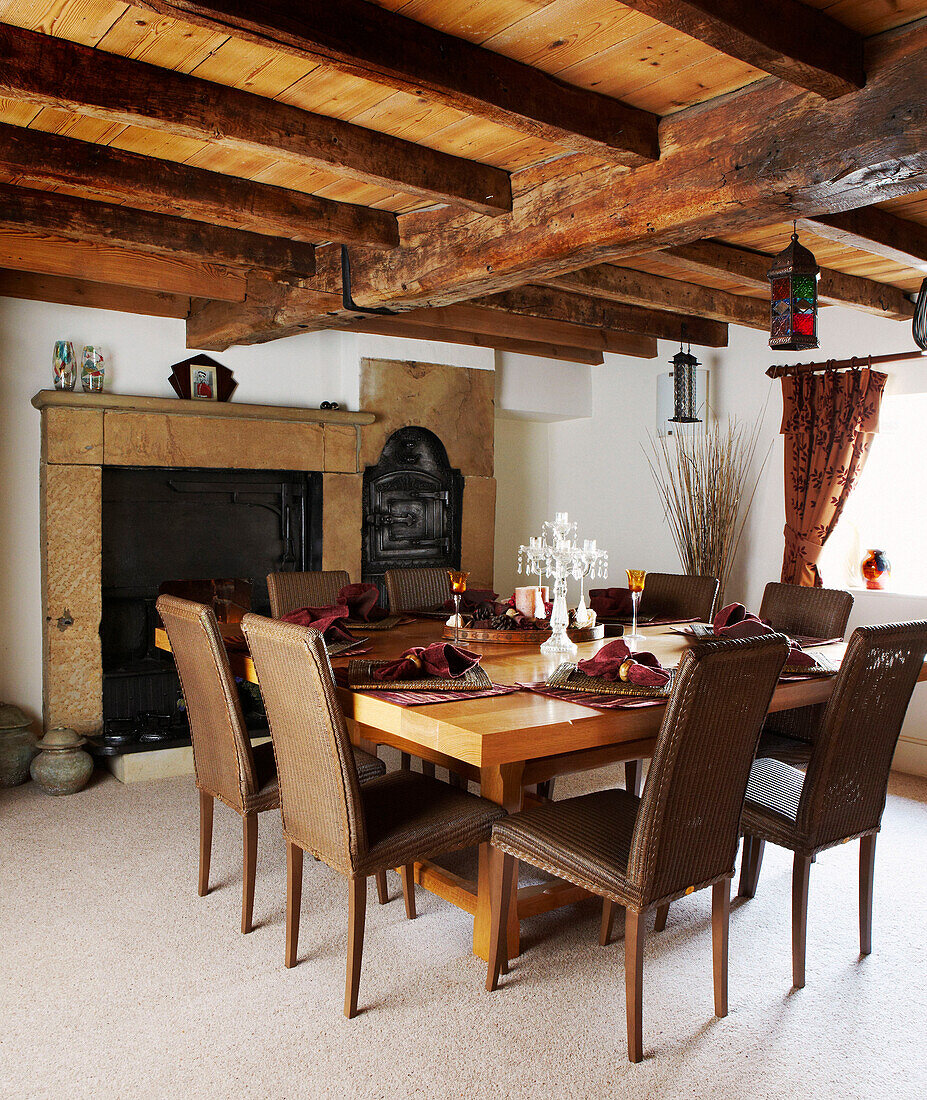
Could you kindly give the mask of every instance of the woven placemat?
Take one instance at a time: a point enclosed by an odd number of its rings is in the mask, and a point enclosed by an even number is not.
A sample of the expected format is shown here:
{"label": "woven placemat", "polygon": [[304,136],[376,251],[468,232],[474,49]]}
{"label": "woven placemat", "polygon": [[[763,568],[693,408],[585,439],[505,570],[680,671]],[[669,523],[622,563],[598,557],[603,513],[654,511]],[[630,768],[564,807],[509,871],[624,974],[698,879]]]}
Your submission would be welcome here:
{"label": "woven placemat", "polygon": [[576,665],[571,663],[563,663],[547,679],[546,686],[562,690],[620,696],[665,699],[671,693],[675,669],[668,669],[671,678],[663,687],[642,686],[620,681],[613,681],[600,677],[590,677],[579,671]]}
{"label": "woven placemat", "polygon": [[482,666],[476,665],[459,677],[442,679],[438,678],[408,679],[389,681],[375,679],[372,674],[373,669],[393,662],[384,661],[354,660],[348,664],[348,686],[354,690],[452,692],[489,690],[493,688],[492,682]]}
{"label": "woven placemat", "polygon": [[539,695],[599,710],[607,711],[615,709],[636,708],[665,705],[667,698],[621,696],[593,691],[579,691],[548,687],[545,681],[536,682],[519,682],[518,687]]}
{"label": "woven placemat", "polygon": [[839,670],[839,664],[829,658],[822,655],[815,655],[815,664],[811,666],[785,664],[780,675],[798,678],[810,678],[836,675]]}
{"label": "woven placemat", "polygon": [[326,647],[329,657],[334,657],[351,652],[370,640],[365,637],[358,637],[348,641],[326,643]]}
{"label": "woven placemat", "polygon": [[367,631],[379,631],[392,629],[399,625],[413,621],[412,617],[408,616],[391,615],[380,620],[374,621],[368,621],[351,619],[343,620],[344,625],[351,629],[359,629]]}

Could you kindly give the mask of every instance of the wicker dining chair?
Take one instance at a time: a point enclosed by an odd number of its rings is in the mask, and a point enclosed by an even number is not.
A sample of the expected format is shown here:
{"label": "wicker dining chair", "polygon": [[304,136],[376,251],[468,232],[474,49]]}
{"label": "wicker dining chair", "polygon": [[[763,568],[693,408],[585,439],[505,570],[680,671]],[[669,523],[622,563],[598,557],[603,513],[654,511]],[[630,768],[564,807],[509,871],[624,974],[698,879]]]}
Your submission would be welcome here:
{"label": "wicker dining chair", "polygon": [[390,613],[415,611],[436,611],[441,609],[450,596],[448,574],[447,569],[435,567],[421,567],[388,570],[384,573]]}
{"label": "wicker dining chair", "polygon": [[927,652],[927,621],[860,627],[852,635],[805,772],[772,758],[758,758],[753,765],[743,815],[744,849],[739,894],[754,897],[766,841],[785,847],[794,853],[792,887],[792,953],[793,987],[804,987],[810,867],[817,854],[840,843],[860,838],[859,928],[861,956],[870,954],[875,846],[885,804],[890,767],[903,720]]}
{"label": "wicker dining chair", "polygon": [[407,917],[415,917],[414,863],[440,854],[489,842],[493,822],[505,815],[502,807],[417,772],[396,771],[362,786],[357,783],[345,718],[337,700],[330,662],[320,635],[314,630],[249,614],[242,623],[258,675],[271,728],[280,782],[281,807],[288,866],[286,967],[296,963],[302,884],[303,851],[310,852],[350,880],[348,949],[344,1014],[350,1018],[356,1015],[365,924],[367,876],[401,866]]}
{"label": "wicker dining chair", "polygon": [[350,584],[349,572],[342,570],[301,572],[275,572],[267,575],[267,584],[272,617],[278,619],[297,609],[305,607],[326,607],[333,606],[341,589]]}
{"label": "wicker dining chair", "polygon": [[[235,681],[213,611],[206,605],[168,595],[159,596],[156,606],[167,631],[183,693],[190,730],[200,810],[199,897],[208,894],[214,802],[218,798],[243,818],[243,887],[241,931],[246,934],[252,930],[252,922],[258,834],[258,813],[279,808],[278,784],[272,746],[268,741],[253,748],[245,725]],[[358,769],[362,782],[385,773],[385,764],[370,754],[358,752]],[[378,885],[381,901],[385,899],[385,878]]]}
{"label": "wicker dining chair", "polygon": [[727,951],[730,887],[738,845],[742,804],[760,729],[788,651],[785,636],[773,634],[758,638],[702,641],[683,654],[658,737],[642,798],[621,789],[607,790],[541,805],[502,820],[493,827],[491,861],[492,901],[492,936],[486,988],[495,990],[506,953],[505,932],[509,899],[520,859],[605,898],[599,943],[609,942],[615,904],[625,907],[625,970],[629,1061],[636,1062],[642,1058],[642,960],[645,934],[642,917],[652,908],[711,885],[715,1012],[719,1017],[727,1014]]}
{"label": "wicker dining chair", "polygon": [[[853,597],[848,591],[808,587],[770,582],[765,589],[758,616],[786,635],[822,638],[843,638],[854,602]],[[759,745],[758,756],[774,758],[795,766],[805,766],[810,758],[812,745],[823,718],[825,703],[776,712],[768,717]]]}
{"label": "wicker dining chair", "polygon": [[646,580],[640,603],[640,615],[659,618],[697,619],[703,622],[711,622],[719,585],[718,579],[712,577],[650,572],[646,576]]}

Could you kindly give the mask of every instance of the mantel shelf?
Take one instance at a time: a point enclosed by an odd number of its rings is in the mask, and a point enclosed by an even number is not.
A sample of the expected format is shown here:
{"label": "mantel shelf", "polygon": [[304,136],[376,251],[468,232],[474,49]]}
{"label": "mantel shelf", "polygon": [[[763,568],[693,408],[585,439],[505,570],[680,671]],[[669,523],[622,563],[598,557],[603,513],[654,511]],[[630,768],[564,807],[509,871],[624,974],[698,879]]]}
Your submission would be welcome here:
{"label": "mantel shelf", "polygon": [[372,424],[376,418],[373,413],[315,409],[174,398],[163,398],[105,393],[95,394],[53,390],[40,390],[32,399],[32,405],[37,409],[56,408],[85,409],[158,413],[174,416],[192,416],[225,419],[244,419],[362,426]]}

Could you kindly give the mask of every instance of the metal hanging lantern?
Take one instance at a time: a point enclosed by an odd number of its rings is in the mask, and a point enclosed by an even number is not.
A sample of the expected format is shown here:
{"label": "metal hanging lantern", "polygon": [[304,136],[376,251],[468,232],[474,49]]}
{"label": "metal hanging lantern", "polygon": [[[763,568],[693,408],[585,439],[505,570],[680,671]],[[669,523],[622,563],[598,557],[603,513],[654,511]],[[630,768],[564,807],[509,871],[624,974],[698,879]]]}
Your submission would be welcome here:
{"label": "metal hanging lantern", "polygon": [[769,344],[770,348],[798,351],[817,348],[819,344],[816,331],[817,313],[817,284],[819,268],[813,254],[799,243],[797,233],[794,229],[789,245],[776,256],[768,274],[771,286],[771,324]]}
{"label": "metal hanging lantern", "polygon": [[672,358],[674,397],[674,414],[669,421],[675,423],[699,423],[701,419],[696,416],[696,368],[701,364],[691,353],[691,348],[684,352],[681,339],[679,352]]}

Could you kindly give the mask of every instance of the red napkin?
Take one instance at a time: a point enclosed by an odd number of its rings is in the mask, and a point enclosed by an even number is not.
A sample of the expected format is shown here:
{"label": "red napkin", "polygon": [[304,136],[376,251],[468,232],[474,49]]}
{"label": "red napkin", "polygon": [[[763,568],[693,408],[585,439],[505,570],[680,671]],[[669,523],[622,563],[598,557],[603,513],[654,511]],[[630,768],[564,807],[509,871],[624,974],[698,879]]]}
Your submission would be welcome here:
{"label": "red napkin", "polygon": [[367,622],[377,622],[387,617],[389,613],[386,609],[377,607],[379,596],[379,589],[375,584],[367,583],[356,583],[341,587],[335,603],[347,605],[351,619]]}
{"label": "red napkin", "polygon": [[720,610],[715,616],[712,624],[715,635],[720,637],[739,638],[751,637],[774,632],[773,628],[754,615],[748,612],[742,603],[733,603]]}
{"label": "red napkin", "polygon": [[400,658],[372,670],[372,677],[378,680],[393,681],[407,679],[434,678],[447,679],[460,677],[480,662],[480,655],[448,643],[434,643],[426,647],[413,647],[405,651]]}
{"label": "red napkin", "polygon": [[593,657],[578,664],[577,668],[587,676],[603,678],[612,681],[619,680],[619,670],[622,664],[631,657],[632,662],[627,671],[627,681],[637,686],[662,687],[670,681],[670,672],[663,668],[653,653],[647,652],[632,653],[624,641],[619,639],[606,645]]}
{"label": "red napkin", "polygon": [[347,618],[350,612],[347,604],[339,604],[332,607],[317,608],[307,607],[297,609],[281,617],[283,621],[306,627],[310,627],[319,631],[327,642],[344,642],[353,640],[354,636],[337,621]]}
{"label": "red napkin", "polygon": [[[472,612],[485,603],[494,603],[497,599],[497,593],[491,590],[473,589],[467,589],[461,596],[460,606],[461,612]],[[454,604],[453,599],[448,599],[443,606],[443,610],[454,612]]]}
{"label": "red napkin", "polygon": [[633,612],[633,607],[630,590],[626,588],[615,588],[589,590],[589,604],[598,617],[620,617],[631,616]]}
{"label": "red napkin", "polygon": [[[724,638],[743,638],[763,635],[775,632],[774,628],[746,610],[743,604],[735,603],[727,606],[717,613],[713,621],[713,629],[716,636]],[[796,667],[812,667],[817,663],[814,657],[806,653],[798,646],[793,644],[785,665]]]}

